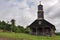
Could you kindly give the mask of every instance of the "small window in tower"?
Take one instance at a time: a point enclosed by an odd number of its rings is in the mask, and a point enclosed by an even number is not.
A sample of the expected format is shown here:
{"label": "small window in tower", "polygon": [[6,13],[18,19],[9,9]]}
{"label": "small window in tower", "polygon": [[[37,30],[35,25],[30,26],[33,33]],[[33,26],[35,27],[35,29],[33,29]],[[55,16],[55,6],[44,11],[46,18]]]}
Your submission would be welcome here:
{"label": "small window in tower", "polygon": [[39,21],[39,24],[41,24],[41,21]]}

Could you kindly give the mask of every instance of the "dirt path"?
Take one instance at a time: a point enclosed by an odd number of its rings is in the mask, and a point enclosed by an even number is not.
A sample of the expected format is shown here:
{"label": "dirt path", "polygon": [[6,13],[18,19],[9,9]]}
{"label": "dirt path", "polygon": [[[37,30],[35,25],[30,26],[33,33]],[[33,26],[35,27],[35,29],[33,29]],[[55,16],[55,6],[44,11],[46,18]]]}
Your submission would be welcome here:
{"label": "dirt path", "polygon": [[0,40],[13,40],[15,39],[9,38],[0,38]]}

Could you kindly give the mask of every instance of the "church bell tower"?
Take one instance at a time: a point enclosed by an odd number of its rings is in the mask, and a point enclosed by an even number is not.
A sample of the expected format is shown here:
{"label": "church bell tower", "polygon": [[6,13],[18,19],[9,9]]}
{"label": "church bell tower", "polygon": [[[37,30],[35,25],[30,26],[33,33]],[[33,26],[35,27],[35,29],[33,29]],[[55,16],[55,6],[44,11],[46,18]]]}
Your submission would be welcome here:
{"label": "church bell tower", "polygon": [[38,6],[38,19],[40,20],[44,19],[44,16],[43,5],[41,4],[41,0],[40,3]]}

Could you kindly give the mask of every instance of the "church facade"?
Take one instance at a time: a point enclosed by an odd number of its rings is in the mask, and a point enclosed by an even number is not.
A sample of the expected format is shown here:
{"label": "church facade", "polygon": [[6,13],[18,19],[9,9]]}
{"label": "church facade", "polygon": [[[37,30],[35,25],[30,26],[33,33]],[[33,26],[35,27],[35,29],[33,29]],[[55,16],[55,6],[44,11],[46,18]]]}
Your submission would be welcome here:
{"label": "church facade", "polygon": [[30,26],[29,24],[30,30],[30,34],[35,35],[40,35],[51,36],[55,34],[55,30],[56,30],[55,26],[46,20],[45,21],[44,16],[43,5],[40,3],[38,6],[38,10],[37,15],[38,13],[38,17]]}

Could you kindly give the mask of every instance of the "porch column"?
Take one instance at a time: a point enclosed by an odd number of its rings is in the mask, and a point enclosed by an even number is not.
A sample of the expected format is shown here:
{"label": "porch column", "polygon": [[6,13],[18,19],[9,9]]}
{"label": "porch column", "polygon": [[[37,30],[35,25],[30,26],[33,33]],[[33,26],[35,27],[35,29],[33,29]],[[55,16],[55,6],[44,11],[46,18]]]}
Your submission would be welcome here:
{"label": "porch column", "polygon": [[36,26],[36,28],[36,36],[38,34],[37,32],[38,30]]}
{"label": "porch column", "polygon": [[30,34],[33,34],[33,30],[34,29],[30,28]]}
{"label": "porch column", "polygon": [[43,26],[42,30],[43,36],[44,34],[44,28]]}
{"label": "porch column", "polygon": [[30,34],[32,34],[32,29],[30,29]]}

